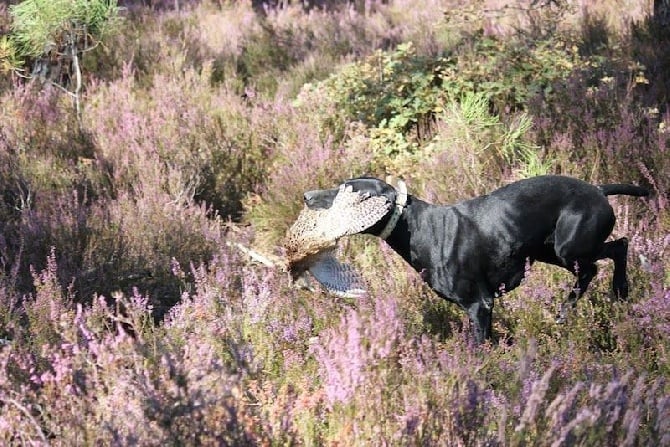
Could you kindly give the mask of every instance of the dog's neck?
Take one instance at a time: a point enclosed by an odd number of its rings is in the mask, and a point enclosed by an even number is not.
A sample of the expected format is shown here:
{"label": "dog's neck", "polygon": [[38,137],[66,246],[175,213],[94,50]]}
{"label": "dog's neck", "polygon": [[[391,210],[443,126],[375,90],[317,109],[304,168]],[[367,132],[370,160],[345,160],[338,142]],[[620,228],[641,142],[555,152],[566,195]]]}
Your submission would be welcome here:
{"label": "dog's neck", "polygon": [[402,215],[407,202],[408,197],[406,184],[401,180],[399,180],[396,190],[396,198],[393,213],[386,225],[379,235],[379,237],[385,240],[389,237],[394,230],[399,220]]}
{"label": "dog's neck", "polygon": [[[422,220],[421,216],[428,210],[431,209],[431,205],[409,194],[402,213],[397,220],[391,233],[385,240],[387,244],[417,271],[421,271],[425,266],[416,263],[416,252],[413,257],[412,243],[412,239],[417,237],[422,233],[417,225]],[[423,244],[417,244],[415,240],[414,244],[415,248],[423,246]]]}

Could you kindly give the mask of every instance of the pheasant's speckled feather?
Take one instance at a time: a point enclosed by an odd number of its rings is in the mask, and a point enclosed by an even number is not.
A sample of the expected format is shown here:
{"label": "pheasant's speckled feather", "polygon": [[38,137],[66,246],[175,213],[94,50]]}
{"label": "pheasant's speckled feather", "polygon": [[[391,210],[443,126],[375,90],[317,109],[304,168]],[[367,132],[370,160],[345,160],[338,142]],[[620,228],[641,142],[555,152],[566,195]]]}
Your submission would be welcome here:
{"label": "pheasant's speckled feather", "polygon": [[359,233],[372,226],[385,216],[393,205],[383,196],[372,197],[352,191],[351,187],[341,186],[330,208],[323,210],[313,210],[305,207],[287,233],[284,242],[289,269],[295,278],[308,269],[315,278],[331,292],[343,296],[360,295],[362,281],[350,266],[340,264],[333,255],[339,238]]}

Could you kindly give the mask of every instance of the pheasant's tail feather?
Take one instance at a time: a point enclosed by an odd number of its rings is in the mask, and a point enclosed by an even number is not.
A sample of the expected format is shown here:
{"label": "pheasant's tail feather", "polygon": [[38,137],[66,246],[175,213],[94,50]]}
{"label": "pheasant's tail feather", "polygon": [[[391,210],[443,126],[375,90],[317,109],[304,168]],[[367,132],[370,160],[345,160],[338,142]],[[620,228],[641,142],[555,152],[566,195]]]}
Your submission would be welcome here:
{"label": "pheasant's tail feather", "polygon": [[330,293],[345,298],[360,298],[366,294],[366,290],[364,281],[352,266],[340,263],[337,259],[332,256],[323,256],[310,266],[309,270],[313,277]]}

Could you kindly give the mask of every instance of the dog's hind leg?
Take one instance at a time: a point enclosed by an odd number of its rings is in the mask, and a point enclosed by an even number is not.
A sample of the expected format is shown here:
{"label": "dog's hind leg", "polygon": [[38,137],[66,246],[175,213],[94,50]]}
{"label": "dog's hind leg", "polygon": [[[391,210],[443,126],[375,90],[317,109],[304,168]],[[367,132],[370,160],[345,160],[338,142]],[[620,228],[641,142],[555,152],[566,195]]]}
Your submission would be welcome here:
{"label": "dog's hind leg", "polygon": [[576,262],[573,271],[577,277],[573,290],[570,292],[567,298],[562,304],[558,315],[556,319],[557,323],[564,323],[567,319],[567,315],[570,310],[575,307],[578,300],[586,291],[591,281],[595,276],[597,272],[597,268],[594,262]]}
{"label": "dog's hind leg", "polygon": [[609,258],[613,260],[614,264],[614,269],[612,281],[612,288],[614,299],[623,300],[627,299],[629,288],[627,277],[627,261],[628,241],[626,237],[605,243],[603,250],[603,258]]}

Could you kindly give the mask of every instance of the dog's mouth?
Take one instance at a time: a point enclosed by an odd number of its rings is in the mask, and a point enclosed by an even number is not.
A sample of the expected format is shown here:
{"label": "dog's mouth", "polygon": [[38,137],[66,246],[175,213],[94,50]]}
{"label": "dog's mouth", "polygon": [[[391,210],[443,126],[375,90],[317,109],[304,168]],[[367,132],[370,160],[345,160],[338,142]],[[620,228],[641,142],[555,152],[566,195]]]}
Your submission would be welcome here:
{"label": "dog's mouth", "polygon": [[332,190],[319,190],[305,193],[305,207],[287,233],[284,242],[289,270],[294,278],[298,278],[307,271],[328,291],[340,296],[358,297],[365,293],[362,279],[351,266],[339,263],[335,256],[338,241],[341,237],[360,233],[374,225],[387,215],[392,205],[385,196],[373,196],[354,191],[351,186],[341,185],[333,195]]}

